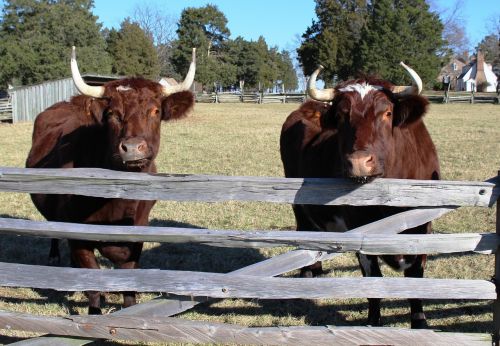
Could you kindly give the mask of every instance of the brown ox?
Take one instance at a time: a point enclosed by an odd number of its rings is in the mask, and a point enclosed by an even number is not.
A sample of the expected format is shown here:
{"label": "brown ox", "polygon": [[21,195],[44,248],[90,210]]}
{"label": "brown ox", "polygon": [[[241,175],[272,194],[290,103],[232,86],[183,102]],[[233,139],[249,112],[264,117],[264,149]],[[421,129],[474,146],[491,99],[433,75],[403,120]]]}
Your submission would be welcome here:
{"label": "brown ox", "polygon": [[[289,116],[283,125],[280,142],[281,155],[286,177],[348,177],[362,183],[377,177],[409,179],[439,179],[440,170],[436,150],[422,119],[428,105],[427,100],[418,95],[421,90],[421,80],[413,70],[402,64],[414,80],[413,85],[408,87],[396,86],[384,81],[371,79],[352,80],[339,85],[334,89],[316,90],[315,83],[321,67],[311,76],[308,88],[309,93],[315,100],[332,102],[328,104],[314,101],[307,102]],[[321,206],[293,205],[298,230],[343,231],[367,224],[401,211],[401,208],[377,207]],[[382,256],[385,262],[408,277],[423,277],[426,255],[414,256]],[[376,256],[357,254],[363,276],[382,276]],[[411,299],[411,328],[422,328],[426,326],[421,300]],[[369,299],[368,325],[380,325],[380,299]],[[309,277],[322,273],[321,262],[302,269],[301,274]],[[431,231],[430,223],[404,231],[404,233],[426,234]]]}
{"label": "brown ox", "polygon": [[[194,80],[195,66],[195,54],[184,82],[175,86],[163,86],[156,82],[140,78],[124,79],[110,82],[98,87],[86,85],[79,73],[73,47],[71,67],[75,85],[83,95],[74,97],[68,102],[57,103],[38,115],[35,121],[31,149],[25,166],[35,168],[65,168],[92,167],[135,172],[156,173],[155,158],[159,150],[161,122],[183,117],[192,108],[194,101],[193,94],[188,90]],[[71,195],[32,194],[32,201],[47,220],[55,221],[109,225],[147,225],[150,211],[155,202],[119,199],[109,199]],[[72,265],[83,268],[99,268],[94,252],[95,248],[118,268],[137,268],[143,243],[129,242],[119,243],[69,240]],[[90,314],[99,314],[101,296],[99,292],[88,292]],[[58,241],[53,240],[49,257],[51,261],[59,262]],[[124,307],[136,304],[135,292],[124,292]]]}

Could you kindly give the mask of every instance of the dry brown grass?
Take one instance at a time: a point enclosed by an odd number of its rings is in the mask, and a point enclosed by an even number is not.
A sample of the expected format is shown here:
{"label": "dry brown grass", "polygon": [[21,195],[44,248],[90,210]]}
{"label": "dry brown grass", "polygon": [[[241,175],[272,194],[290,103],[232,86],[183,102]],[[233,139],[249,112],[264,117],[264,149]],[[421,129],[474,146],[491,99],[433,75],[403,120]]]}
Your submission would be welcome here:
{"label": "dry brown grass", "polygon": [[[285,118],[298,105],[197,104],[194,112],[189,118],[164,125],[161,152],[157,160],[160,172],[237,175],[282,176],[278,142],[281,125]],[[500,107],[493,105],[450,105],[432,105],[426,121],[437,146],[441,161],[443,178],[450,180],[484,180],[494,176],[500,168]],[[275,301],[234,299],[201,305],[181,315],[182,318],[225,322],[253,326],[302,325],[364,325],[366,317],[367,303],[363,299],[306,301],[301,300]],[[221,229],[294,229],[294,219],[290,206],[264,203],[192,203],[158,202],[151,216],[153,225],[180,225]],[[143,254],[142,267],[149,268],[227,272],[277,254],[288,249],[258,250],[224,249],[190,245],[176,245],[148,243]],[[427,301],[425,307],[431,327],[447,331],[476,332],[491,332],[492,326],[491,301]],[[82,294],[69,295],[39,290],[0,288],[0,309],[51,315],[64,315],[70,313],[85,313],[85,300]],[[489,279],[493,273],[493,256],[468,254],[430,256],[426,277]],[[435,232],[493,232],[495,228],[494,210],[463,208],[435,222]],[[2,125],[0,129],[0,166],[22,167],[29,149],[32,124]],[[1,261],[37,264],[45,264],[49,245],[49,240],[2,236]],[[0,193],[0,216],[42,220],[30,202],[28,195]],[[385,326],[409,326],[409,309],[406,301],[390,300],[382,303]],[[361,276],[354,255],[346,254],[326,263],[327,276]],[[107,309],[119,308],[121,297],[109,293]],[[150,299],[152,295],[141,295],[142,300]],[[386,275],[399,275],[386,269]],[[5,332],[3,341],[11,341]],[[15,333],[19,337],[25,337],[26,333]]]}

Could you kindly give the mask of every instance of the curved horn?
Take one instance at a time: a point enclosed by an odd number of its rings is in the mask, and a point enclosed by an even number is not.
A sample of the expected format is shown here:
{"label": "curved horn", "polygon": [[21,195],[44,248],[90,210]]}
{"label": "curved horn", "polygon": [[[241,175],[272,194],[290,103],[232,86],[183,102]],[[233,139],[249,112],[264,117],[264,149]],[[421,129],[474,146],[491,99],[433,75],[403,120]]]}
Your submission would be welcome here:
{"label": "curved horn", "polygon": [[320,90],[316,89],[316,80],[319,73],[325,68],[320,64],[317,69],[312,73],[309,79],[307,86],[307,92],[311,98],[320,101],[329,101],[333,100],[335,94],[335,90],[331,88],[332,89],[326,89]]}
{"label": "curved horn", "polygon": [[71,62],[71,66],[72,76],[75,86],[79,90],[81,94],[89,96],[96,98],[101,98],[104,94],[104,87],[100,86],[91,86],[85,83],[83,79],[80,74],[76,60],[76,55],[75,46],[72,47]]}
{"label": "curved horn", "polygon": [[163,86],[163,94],[166,96],[170,95],[177,92],[189,90],[194,80],[195,73],[196,67],[196,48],[192,48],[192,60],[188,71],[186,76],[184,80],[181,84],[177,85],[170,86],[170,85]]}
{"label": "curved horn", "polygon": [[402,62],[399,64],[408,72],[411,77],[413,82],[411,86],[393,86],[392,91],[396,97],[402,97],[412,95],[419,95],[422,91],[422,81],[418,74],[411,68]]}

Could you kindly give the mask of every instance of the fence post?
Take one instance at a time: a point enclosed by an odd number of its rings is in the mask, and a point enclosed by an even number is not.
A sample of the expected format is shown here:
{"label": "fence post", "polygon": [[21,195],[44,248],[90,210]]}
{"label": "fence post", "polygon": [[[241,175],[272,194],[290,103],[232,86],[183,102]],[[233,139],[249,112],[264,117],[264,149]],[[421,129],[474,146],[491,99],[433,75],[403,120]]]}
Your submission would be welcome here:
{"label": "fence post", "polygon": [[[493,319],[494,324],[493,339],[493,345],[500,346],[500,245],[495,254],[495,273],[494,280],[496,286],[497,298],[494,302]],[[498,198],[496,202],[496,232],[497,236],[500,236],[500,198]],[[497,180],[498,185],[500,181],[500,171],[498,171]]]}

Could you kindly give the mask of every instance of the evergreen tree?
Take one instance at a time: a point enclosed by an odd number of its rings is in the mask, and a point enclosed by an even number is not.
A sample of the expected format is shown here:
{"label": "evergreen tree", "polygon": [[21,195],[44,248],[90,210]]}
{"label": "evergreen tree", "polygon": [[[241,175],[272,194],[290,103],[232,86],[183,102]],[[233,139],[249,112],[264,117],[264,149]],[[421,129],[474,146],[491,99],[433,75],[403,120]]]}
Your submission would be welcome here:
{"label": "evergreen tree", "polygon": [[152,38],[143,31],[137,23],[133,23],[127,18],[121,23],[121,27],[119,31],[113,30],[110,31],[107,39],[109,53],[113,59],[112,69],[112,73],[125,76],[142,76],[154,79],[158,77],[160,70],[157,53],[152,41]]}
{"label": "evergreen tree", "polygon": [[197,67],[196,80],[202,83],[206,88],[210,88],[214,83],[218,83],[224,86],[233,84],[236,78],[236,69],[229,63],[230,58],[224,55],[228,49],[227,43],[230,35],[230,31],[227,27],[227,20],[224,14],[214,5],[207,5],[200,8],[188,8],[184,9],[181,15],[177,32],[178,38],[176,45],[176,49],[173,54],[172,61],[177,73],[184,75],[188,68],[191,58],[191,48],[197,48]]}
{"label": "evergreen tree", "polygon": [[438,53],[444,47],[445,43],[442,38],[443,26],[437,14],[430,12],[426,0],[378,0],[371,3],[368,7],[369,17],[361,36],[359,54],[356,54],[358,70],[368,73],[376,74],[396,84],[405,84],[410,82],[406,74],[399,65],[399,61],[404,61],[419,74],[425,83],[432,83],[439,71],[442,62]]}
{"label": "evergreen tree", "polygon": [[483,52],[484,56],[486,62],[492,64],[493,71],[496,75],[500,77],[500,32],[496,33],[498,34],[493,33],[484,37],[477,47],[479,49]]}
{"label": "evergreen tree", "polygon": [[98,17],[92,14],[93,0],[5,0],[0,25],[0,85],[4,87],[9,83],[16,85],[25,85],[52,79],[70,76],[69,61],[71,46],[76,45],[79,65],[82,73],[88,72],[105,74],[110,72],[110,60],[105,50],[105,42],[100,32],[101,26],[97,21]]}
{"label": "evergreen tree", "polygon": [[298,89],[298,81],[296,73],[294,67],[292,59],[289,52],[284,49],[279,55],[279,64],[278,77],[282,82],[284,86],[285,90],[290,91]]}
{"label": "evergreen tree", "polygon": [[304,70],[304,74],[309,75],[317,68],[318,64],[322,64],[325,68],[323,77],[328,85],[333,81],[334,75],[338,75],[342,79],[347,79],[353,75],[355,71],[353,56],[357,49],[361,34],[366,18],[367,0],[315,0],[316,4],[315,10],[318,20],[313,22],[302,36],[303,41],[297,51],[300,62]]}

